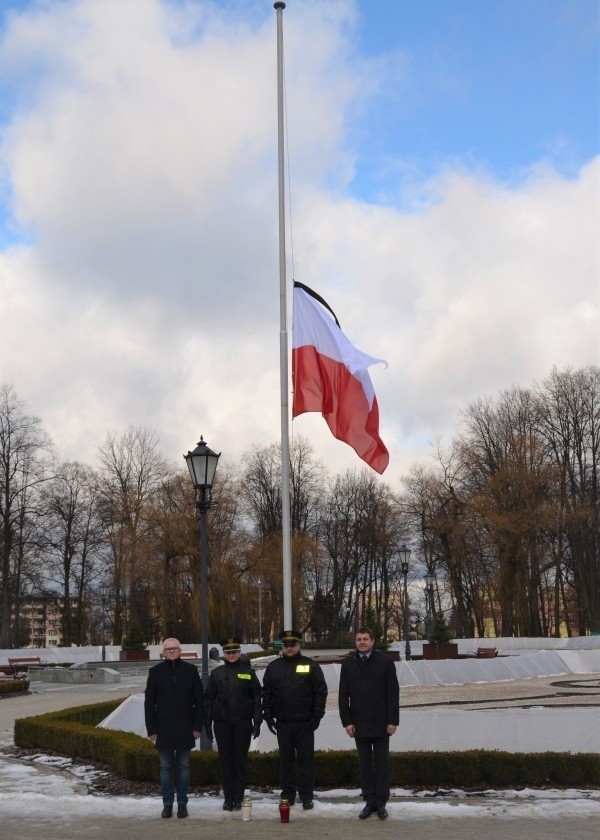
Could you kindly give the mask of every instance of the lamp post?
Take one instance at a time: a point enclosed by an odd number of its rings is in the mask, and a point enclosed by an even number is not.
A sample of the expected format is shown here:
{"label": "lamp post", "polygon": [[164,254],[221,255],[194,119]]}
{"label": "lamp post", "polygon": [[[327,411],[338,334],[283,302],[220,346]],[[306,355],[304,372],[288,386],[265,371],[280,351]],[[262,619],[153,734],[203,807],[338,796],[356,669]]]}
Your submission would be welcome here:
{"label": "lamp post", "polygon": [[339,648],[342,649],[343,642],[342,638],[348,616],[349,611],[342,605],[339,612]]}
{"label": "lamp post", "polygon": [[237,596],[235,592],[231,592],[230,598],[232,607],[232,636],[235,636],[235,611],[237,599]]}
{"label": "lamp post", "polygon": [[428,573],[425,577],[426,605],[426,635],[429,636],[431,629],[431,625],[433,613],[434,576]]}
{"label": "lamp post", "polygon": [[262,580],[259,576],[257,583],[258,583],[258,642],[262,647]]}
{"label": "lamp post", "polygon": [[[202,682],[206,690],[209,675],[208,664],[208,632],[207,561],[208,550],[207,541],[207,527],[206,516],[212,502],[212,487],[220,454],[211,451],[201,435],[200,441],[194,451],[189,451],[184,457],[188,467],[195,492],[195,500],[200,522],[201,560],[201,624],[202,646]],[[206,736],[203,728],[200,744],[201,749],[205,750],[212,749],[211,743]]]}
{"label": "lamp post", "polygon": [[106,662],[106,627],[107,607],[109,592],[109,587],[105,584],[100,585],[100,593],[102,608],[102,651],[101,658],[102,662]]}
{"label": "lamp post", "polygon": [[307,596],[308,608],[307,621],[310,632],[310,640],[315,642],[315,636],[317,643],[319,640],[319,633],[320,631],[317,613],[317,600],[314,595],[311,594]]}
{"label": "lamp post", "polygon": [[411,661],[410,633],[409,608],[407,581],[407,576],[409,569],[409,562],[411,550],[404,544],[399,551],[401,567],[404,580],[404,625],[405,647],[405,661]]}

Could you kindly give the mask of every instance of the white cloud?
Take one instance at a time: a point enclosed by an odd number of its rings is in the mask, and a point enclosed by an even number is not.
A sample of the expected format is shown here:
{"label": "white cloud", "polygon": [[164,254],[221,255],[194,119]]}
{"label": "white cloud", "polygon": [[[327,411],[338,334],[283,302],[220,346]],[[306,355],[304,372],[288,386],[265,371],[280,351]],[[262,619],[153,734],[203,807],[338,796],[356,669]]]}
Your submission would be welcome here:
{"label": "white cloud", "polygon": [[[251,445],[275,441],[279,435],[277,214],[274,13],[224,26],[219,8],[200,4],[178,7],[149,0],[114,2],[80,0],[22,13],[8,28],[0,52],[0,69],[24,86],[23,103],[4,128],[0,163],[10,174],[16,218],[34,233],[33,243],[0,253],[0,381],[8,381],[43,419],[64,457],[90,459],[108,430],[139,424],[158,429],[166,456],[176,460],[202,435],[233,462]],[[590,162],[572,182],[540,167],[515,187],[457,168],[420,187],[425,200],[412,212],[349,200],[344,188],[352,174],[352,141],[346,133],[348,115],[378,84],[352,52],[353,3],[333,4],[297,4],[286,43],[296,278],[317,288],[331,303],[350,338],[363,350],[389,359],[389,369],[372,369],[382,417],[382,436],[391,448],[390,482],[427,448],[423,441],[451,433],[457,408],[476,396],[547,375],[553,364],[575,366],[598,362],[598,161]],[[334,470],[361,465],[350,449],[333,440],[320,417],[300,417],[294,424]]]}

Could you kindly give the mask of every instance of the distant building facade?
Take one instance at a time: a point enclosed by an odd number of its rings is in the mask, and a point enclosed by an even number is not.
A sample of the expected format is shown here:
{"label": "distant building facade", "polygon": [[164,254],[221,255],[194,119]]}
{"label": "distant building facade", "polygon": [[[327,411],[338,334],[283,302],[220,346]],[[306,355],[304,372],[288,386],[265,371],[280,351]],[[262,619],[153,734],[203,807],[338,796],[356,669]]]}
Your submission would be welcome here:
{"label": "distant building facade", "polygon": [[64,600],[54,595],[42,595],[38,596],[29,596],[19,605],[18,616],[18,622],[14,609],[11,618],[13,626],[13,638],[16,647],[44,648],[58,647],[63,645],[62,622]]}

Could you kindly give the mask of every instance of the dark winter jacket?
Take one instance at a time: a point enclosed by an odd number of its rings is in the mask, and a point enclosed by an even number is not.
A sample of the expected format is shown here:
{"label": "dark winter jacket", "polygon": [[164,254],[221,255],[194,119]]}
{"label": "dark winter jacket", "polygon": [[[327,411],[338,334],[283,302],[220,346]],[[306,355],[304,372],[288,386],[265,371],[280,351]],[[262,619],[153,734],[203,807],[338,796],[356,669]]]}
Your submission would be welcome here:
{"label": "dark winter jacket", "polygon": [[239,659],[234,662],[227,662],[211,672],[205,696],[205,722],[208,727],[215,721],[237,723],[241,721],[252,720],[256,726],[262,722],[261,705],[261,688],[260,683],[250,664]]}
{"label": "dark winter jacket", "polygon": [[156,746],[158,750],[193,749],[194,745],[193,731],[201,731],[203,722],[203,689],[197,667],[180,659],[172,661],[164,661],[149,670],[145,694],[145,722],[148,735],[157,735]]}
{"label": "dark winter jacket", "polygon": [[284,655],[270,663],[266,668],[263,680],[263,716],[265,720],[300,721],[313,720],[316,726],[324,715],[328,691],[321,666],[299,652],[291,657]]}
{"label": "dark winter jacket", "polygon": [[387,734],[387,725],[399,725],[399,685],[394,662],[390,656],[374,649],[366,663],[362,663],[357,653],[348,657],[342,662],[340,676],[338,701],[341,720],[344,727],[354,724],[356,737],[381,738]]}

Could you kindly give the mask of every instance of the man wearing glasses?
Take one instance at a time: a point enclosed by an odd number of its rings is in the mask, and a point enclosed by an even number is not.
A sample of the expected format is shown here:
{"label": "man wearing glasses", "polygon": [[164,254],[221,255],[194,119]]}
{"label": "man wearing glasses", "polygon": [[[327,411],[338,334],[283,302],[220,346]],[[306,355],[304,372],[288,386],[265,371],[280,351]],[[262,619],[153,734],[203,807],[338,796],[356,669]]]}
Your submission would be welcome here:
{"label": "man wearing glasses", "polygon": [[252,737],[257,738],[260,732],[262,718],[261,711],[261,688],[260,683],[249,662],[241,661],[241,639],[233,636],[220,641],[225,663],[211,672],[205,696],[205,732],[212,741],[213,727],[217,743],[224,796],[223,811],[240,811],[247,781],[247,757]]}
{"label": "man wearing glasses", "polygon": [[321,667],[311,659],[302,655],[300,651],[301,634],[296,629],[280,632],[279,638],[282,642],[283,656],[270,663],[265,671],[263,682],[263,717],[269,729],[277,735],[280,757],[280,782],[282,790],[281,797],[294,806],[296,799],[296,789],[293,777],[294,756],[297,756],[299,768],[298,787],[299,796],[305,810],[313,809],[314,775],[314,734],[325,712],[327,693],[327,687]]}
{"label": "man wearing glasses", "polygon": [[178,639],[170,638],[163,642],[163,661],[149,670],[145,694],[145,720],[148,737],[155,745],[159,753],[161,790],[163,801],[162,818],[171,818],[175,796],[174,783],[174,769],[177,768],[177,818],[188,817],[187,804],[188,798],[190,753],[200,735],[203,721],[203,689],[197,667],[180,659],[181,649]]}

